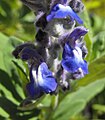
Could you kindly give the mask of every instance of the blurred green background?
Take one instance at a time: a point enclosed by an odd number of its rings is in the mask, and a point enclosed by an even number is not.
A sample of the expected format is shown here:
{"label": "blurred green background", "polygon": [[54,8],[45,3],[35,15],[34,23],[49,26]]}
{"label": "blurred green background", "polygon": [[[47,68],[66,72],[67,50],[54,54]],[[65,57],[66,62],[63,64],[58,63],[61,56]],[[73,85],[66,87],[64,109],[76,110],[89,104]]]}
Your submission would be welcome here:
{"label": "blurred green background", "polygon": [[34,23],[35,17],[33,12],[31,11],[18,0],[0,0],[0,120],[80,120],[101,119],[105,119],[105,0],[83,0],[86,8],[84,10],[80,15],[84,22],[85,27],[89,29],[89,33],[85,36],[86,45],[88,49],[89,53],[86,59],[89,63],[89,74],[84,78],[80,80],[73,81],[71,85],[72,86],[71,90],[66,93],[63,93],[56,96],[51,96],[47,95],[39,100],[33,102],[26,105],[20,104],[26,97],[25,86],[28,81],[28,74],[27,65],[20,60],[13,59],[12,52],[16,46],[24,42],[29,41],[33,42],[35,38],[35,30]]}

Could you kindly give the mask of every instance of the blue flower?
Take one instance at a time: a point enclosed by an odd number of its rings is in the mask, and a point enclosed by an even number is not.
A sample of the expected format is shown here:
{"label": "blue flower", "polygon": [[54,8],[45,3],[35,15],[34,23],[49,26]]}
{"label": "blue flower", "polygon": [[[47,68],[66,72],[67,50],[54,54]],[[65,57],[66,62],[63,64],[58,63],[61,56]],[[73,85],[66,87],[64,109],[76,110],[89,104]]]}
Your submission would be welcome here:
{"label": "blue flower", "polygon": [[86,28],[82,26],[80,26],[76,27],[69,35],[68,33],[68,38],[66,39],[69,39],[70,44],[72,39],[73,42],[74,40],[74,44],[76,40],[81,38],[81,36],[83,36],[88,32],[88,28],[87,30]]}
{"label": "blue flower", "polygon": [[73,22],[74,18],[79,24],[83,24],[83,22],[79,16],[74,12],[70,6],[65,6],[61,4],[56,4],[52,9],[50,13],[47,17],[48,18],[46,18],[48,22],[55,18],[59,18],[59,19],[68,17],[69,16]]}
{"label": "blue flower", "polygon": [[[88,31],[86,28],[82,27],[76,27],[72,32],[63,36],[64,42],[63,41],[64,45],[63,43],[64,46],[63,50],[62,59],[61,63],[63,68],[69,72],[74,74],[72,75],[76,77],[74,78],[79,78],[84,77],[84,75],[88,74],[88,66],[87,62],[83,59],[84,57],[83,58],[84,54],[83,56],[84,51],[82,50],[83,44],[84,46],[83,42],[81,43],[82,42],[78,42],[76,41],[82,37],[80,36],[84,36]],[[62,38],[61,41],[62,43]]]}
{"label": "blue flower", "polygon": [[30,48],[35,49],[35,48],[34,44],[30,43],[26,43],[22,44],[16,47],[14,51],[12,53],[15,58],[20,58],[20,56],[19,55],[22,50],[26,48]]}
{"label": "blue flower", "polygon": [[84,60],[83,60],[82,56],[82,52],[80,48],[76,46],[75,49],[71,48],[71,45],[70,47],[69,42],[67,42],[64,47],[63,54],[62,58],[63,56],[63,58],[61,63],[63,68],[69,72],[72,73],[74,73],[78,71],[78,69],[81,69],[82,70],[84,75],[87,74],[88,74],[88,66],[86,61]]}
{"label": "blue flower", "polygon": [[33,63],[37,62],[35,63],[39,63],[43,61],[44,61],[42,57],[35,48],[27,47],[25,47],[25,48],[21,50],[18,56],[24,61],[29,61],[30,60],[35,62]]}
{"label": "blue flower", "polygon": [[70,46],[73,48],[74,48],[76,44],[76,40],[81,38],[83,36],[88,32],[88,28],[87,30],[86,28],[82,26],[80,26],[76,27],[71,33],[66,33],[61,36],[58,41],[59,41],[59,43],[63,45],[64,44],[68,41],[70,42]]}
{"label": "blue flower", "polygon": [[47,93],[52,93],[56,90],[57,86],[57,84],[56,80],[53,76],[52,73],[48,68],[47,64],[44,62],[43,62],[37,67],[36,67],[33,65],[31,66],[30,71],[30,82],[27,84],[26,89],[27,87],[27,91],[30,97],[34,98],[38,98],[39,97],[44,93],[49,94]]}

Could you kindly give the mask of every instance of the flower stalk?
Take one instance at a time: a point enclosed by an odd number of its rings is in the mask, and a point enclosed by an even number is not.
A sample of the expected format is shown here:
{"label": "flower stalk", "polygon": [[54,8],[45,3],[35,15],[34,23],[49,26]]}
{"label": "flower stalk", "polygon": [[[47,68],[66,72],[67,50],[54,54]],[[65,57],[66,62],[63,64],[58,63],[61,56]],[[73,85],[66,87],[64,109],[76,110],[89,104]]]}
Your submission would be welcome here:
{"label": "flower stalk", "polygon": [[[77,13],[81,12],[83,10],[84,6],[81,0],[47,0],[40,0],[42,1],[34,0],[21,0],[24,4],[34,11],[36,16],[35,25],[37,32],[36,36],[35,37],[35,43],[25,43],[21,45],[16,47],[16,48],[13,52],[14,57],[21,60],[26,62],[28,64],[29,68],[29,82],[26,86],[27,95],[29,99],[33,99],[36,100],[40,98],[42,96],[46,94],[54,95],[58,94],[57,96],[58,96],[61,91],[61,89],[64,91],[69,90],[71,80],[79,79],[85,77],[86,74],[88,74],[88,64],[85,60],[85,58],[88,52],[85,44],[83,40],[85,35],[88,31],[83,25],[83,21],[79,16]],[[58,97],[56,97],[55,98],[53,106],[53,109],[55,109],[58,103]],[[59,58],[60,54],[62,54],[62,58],[60,60]]]}

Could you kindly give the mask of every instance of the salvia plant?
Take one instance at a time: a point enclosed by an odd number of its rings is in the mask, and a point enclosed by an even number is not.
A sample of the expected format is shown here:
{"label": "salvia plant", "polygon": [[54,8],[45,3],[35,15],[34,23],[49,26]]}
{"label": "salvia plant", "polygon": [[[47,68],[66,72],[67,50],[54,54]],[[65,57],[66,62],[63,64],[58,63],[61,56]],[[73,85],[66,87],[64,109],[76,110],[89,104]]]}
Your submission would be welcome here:
{"label": "salvia plant", "polygon": [[21,59],[23,61],[27,63],[29,72],[28,79],[29,77],[29,81],[25,86],[25,90],[27,94],[27,98],[20,104],[23,106],[27,105],[30,101],[34,100],[36,101],[40,99],[47,94],[54,95],[55,95],[55,97],[59,96],[59,94],[63,94],[71,88],[70,84],[75,80],[83,78],[87,73],[88,75],[88,64],[85,59],[88,53],[84,40],[84,36],[88,33],[88,29],[83,26],[83,20],[80,18],[79,13],[83,11],[84,7],[84,6],[81,0],[21,0],[24,4],[30,8],[35,14],[36,17],[35,22],[35,30],[36,28],[35,40],[33,43],[31,42],[24,43],[16,47],[14,51],[12,52],[13,56],[17,59]]}

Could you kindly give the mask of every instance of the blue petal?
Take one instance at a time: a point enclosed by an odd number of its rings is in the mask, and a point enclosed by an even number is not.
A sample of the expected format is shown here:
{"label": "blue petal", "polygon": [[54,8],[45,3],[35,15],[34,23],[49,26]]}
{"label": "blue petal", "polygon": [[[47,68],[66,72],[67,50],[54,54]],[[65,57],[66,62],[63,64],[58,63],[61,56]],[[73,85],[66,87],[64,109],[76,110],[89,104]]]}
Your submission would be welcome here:
{"label": "blue petal", "polygon": [[50,93],[55,91],[57,87],[57,83],[55,78],[53,77],[52,73],[48,68],[45,62],[42,62],[37,69],[32,65],[30,71],[30,83],[27,84],[27,90],[30,96],[36,98],[39,96],[40,96],[40,94],[45,92],[46,93]]}
{"label": "blue petal", "polygon": [[[77,27],[69,34],[66,35],[69,37],[66,38],[68,42],[69,41],[70,46],[73,48],[74,48],[76,44],[75,43],[76,40],[79,39],[80,39],[80,37],[85,35],[88,31],[85,27],[81,26],[78,27]],[[65,35],[65,37],[66,37],[66,36]]]}
{"label": "blue petal", "polygon": [[35,49],[26,47],[27,48],[25,48],[21,51],[19,55],[22,60],[27,60],[34,59],[34,61],[43,61],[42,57],[41,57]]}
{"label": "blue petal", "polygon": [[47,17],[47,20],[48,22],[55,18],[64,18],[68,16],[68,12],[66,7],[60,4],[56,4],[58,5],[55,5],[52,9],[50,13]]}
{"label": "blue petal", "polygon": [[63,59],[67,59],[69,57],[73,57],[73,53],[72,50],[73,50],[70,46],[68,42],[67,41],[67,45],[66,43],[63,50],[63,55],[62,53]]}
{"label": "blue petal", "polygon": [[84,72],[84,74],[88,74],[88,65],[86,61],[84,59],[84,63],[80,65],[82,66],[81,67]]}
{"label": "blue petal", "polygon": [[72,21],[73,20],[75,19],[79,24],[83,24],[83,22],[79,16],[72,10],[70,6],[65,6],[61,4],[58,4],[54,6],[50,13],[47,17],[48,18],[46,18],[48,22],[55,18],[60,18],[58,19],[63,18],[67,18],[65,17],[70,16]]}
{"label": "blue petal", "polygon": [[74,49],[71,48],[69,44],[66,43],[63,51],[63,58],[61,63],[63,68],[69,72],[71,73],[75,73],[80,67],[82,69],[84,74],[87,74],[88,72],[88,66],[86,62],[86,60],[85,62],[82,58],[82,52],[80,48],[78,47],[77,47]]}
{"label": "blue petal", "polygon": [[25,43],[23,44],[22,44],[16,47],[14,51],[11,53],[16,57],[14,58],[19,58],[19,55],[22,50],[27,47],[28,48],[33,48],[34,50],[35,46],[33,44],[29,43]]}
{"label": "blue petal", "polygon": [[73,11],[71,7],[68,6],[69,16],[71,16],[73,20],[74,18],[79,24],[83,24],[83,22],[79,16]]}
{"label": "blue petal", "polygon": [[74,38],[74,42],[75,41],[80,38],[80,37],[85,35],[88,31],[88,29],[86,29],[86,28],[82,26],[79,26],[75,28],[70,34],[68,38],[69,40],[68,41],[73,38]]}
{"label": "blue petal", "polygon": [[35,56],[39,53],[35,53],[37,52],[33,49],[31,48],[26,48],[22,50],[20,54],[21,59],[24,60],[28,60],[34,57],[37,57]]}
{"label": "blue petal", "polygon": [[[88,28],[87,30],[86,28],[82,26],[77,26],[79,27],[76,27],[73,31],[69,33],[64,33],[61,37],[60,36],[58,40],[60,44],[64,45],[65,43],[69,42],[70,46],[73,48],[74,48],[76,44],[76,40],[81,38],[83,36],[88,32]],[[78,43],[78,45],[79,45],[79,44]]]}
{"label": "blue petal", "polygon": [[32,97],[33,98],[38,98],[36,97],[40,96],[41,92],[41,90],[39,86],[38,87],[37,78],[37,68],[32,65],[30,69],[30,75],[29,73],[30,79],[30,81],[26,86],[27,91],[28,95]]}
{"label": "blue petal", "polygon": [[41,95],[41,91],[39,87],[38,87],[32,82],[31,82],[27,84],[26,88],[29,96],[33,98],[37,98]]}
{"label": "blue petal", "polygon": [[67,0],[63,0],[63,1],[66,5],[67,1]]}
{"label": "blue petal", "polygon": [[55,78],[53,77],[52,73],[48,68],[48,67],[44,61],[39,67],[38,70],[38,75],[39,85],[44,92],[49,93],[54,92],[55,91],[57,87],[57,83]]}

